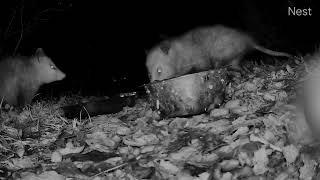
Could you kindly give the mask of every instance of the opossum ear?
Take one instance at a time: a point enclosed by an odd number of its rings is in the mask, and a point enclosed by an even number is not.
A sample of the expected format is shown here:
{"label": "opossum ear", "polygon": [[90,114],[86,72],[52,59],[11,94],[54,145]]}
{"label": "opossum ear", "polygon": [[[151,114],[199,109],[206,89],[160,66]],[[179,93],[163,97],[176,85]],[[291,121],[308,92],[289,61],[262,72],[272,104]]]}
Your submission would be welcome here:
{"label": "opossum ear", "polygon": [[163,54],[164,52],[167,56],[171,47],[171,45],[170,41],[165,41],[161,43],[159,47],[163,52]]}
{"label": "opossum ear", "polygon": [[149,50],[144,49],[145,55],[148,55],[149,54]]}
{"label": "opossum ear", "polygon": [[37,59],[37,60],[40,64],[40,57],[44,55],[44,52],[42,48],[38,48],[35,53],[34,55]]}
{"label": "opossum ear", "polygon": [[44,54],[44,52],[42,48],[38,48],[36,51],[36,54]]}
{"label": "opossum ear", "polygon": [[164,34],[160,34],[159,36],[161,40],[164,40],[169,39],[169,36]]}

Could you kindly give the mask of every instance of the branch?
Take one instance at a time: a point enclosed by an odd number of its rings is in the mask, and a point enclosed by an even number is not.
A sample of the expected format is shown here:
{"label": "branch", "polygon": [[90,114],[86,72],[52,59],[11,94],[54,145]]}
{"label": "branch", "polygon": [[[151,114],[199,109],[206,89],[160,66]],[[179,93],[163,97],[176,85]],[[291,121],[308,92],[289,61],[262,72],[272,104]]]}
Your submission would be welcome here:
{"label": "branch", "polygon": [[[54,11],[55,12],[64,11],[65,9],[50,8],[46,8],[48,9],[45,9],[39,12],[30,20],[26,24],[28,25],[25,25],[24,29],[26,32],[30,31],[33,27],[34,26],[39,22],[37,21],[43,20],[42,18],[41,20],[41,15],[46,13]],[[6,33],[8,34],[5,36],[12,37],[10,36],[15,36],[17,34],[22,32],[19,30],[16,31],[14,31],[10,33]],[[47,20],[48,22],[48,19],[44,19]]]}
{"label": "branch", "polygon": [[20,12],[20,16],[21,30],[20,37],[16,46],[14,50],[13,55],[15,55],[18,49],[23,37],[24,30],[23,17],[24,1],[25,0],[23,0],[21,5]]}
{"label": "branch", "polygon": [[15,17],[16,13],[16,11],[14,11],[14,14],[13,14],[11,19],[5,32],[4,37],[6,39],[10,29],[12,23]]}

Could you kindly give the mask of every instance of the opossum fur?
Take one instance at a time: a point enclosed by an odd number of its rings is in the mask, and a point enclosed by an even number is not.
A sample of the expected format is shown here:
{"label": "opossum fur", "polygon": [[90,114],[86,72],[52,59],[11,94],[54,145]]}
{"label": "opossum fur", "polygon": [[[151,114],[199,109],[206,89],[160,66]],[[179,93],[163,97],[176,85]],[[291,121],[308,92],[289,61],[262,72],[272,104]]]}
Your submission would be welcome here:
{"label": "opossum fur", "polygon": [[246,34],[231,28],[220,25],[215,25],[217,26],[198,28],[190,31],[177,38],[164,41],[150,51],[147,56],[146,65],[149,75],[150,81],[167,79],[187,74],[191,72],[198,72],[220,67],[225,65],[229,65],[235,69],[240,69],[239,63],[243,56],[249,51],[254,49],[273,56],[278,56],[291,57],[291,55],[287,53],[273,51],[258,45],[253,38]]}
{"label": "opossum fur", "polygon": [[36,93],[41,85],[64,79],[66,75],[60,70],[56,66],[53,62],[49,57],[45,55],[44,51],[40,48],[38,48],[33,56],[29,57],[19,56],[12,57],[8,57],[0,61],[0,99],[7,103],[11,105],[22,107],[23,106],[31,103],[33,97]]}
{"label": "opossum fur", "polygon": [[303,101],[302,106],[304,109],[306,120],[313,134],[314,138],[320,141],[320,49],[312,56],[310,56],[305,59],[305,61],[314,61],[318,63],[318,65],[313,69],[311,73],[307,78],[303,85],[303,98],[301,98]]}

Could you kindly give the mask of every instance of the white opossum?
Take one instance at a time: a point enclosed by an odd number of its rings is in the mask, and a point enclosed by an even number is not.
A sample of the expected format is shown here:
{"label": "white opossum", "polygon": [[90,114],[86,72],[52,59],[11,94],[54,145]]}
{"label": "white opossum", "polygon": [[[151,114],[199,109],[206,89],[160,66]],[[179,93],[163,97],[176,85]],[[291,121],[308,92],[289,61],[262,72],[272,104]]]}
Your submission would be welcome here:
{"label": "white opossum", "polygon": [[314,138],[318,140],[320,140],[320,49],[312,56],[307,58],[306,61],[310,60],[311,61],[317,61],[319,64],[312,72],[308,79],[304,82],[303,87],[303,92],[302,103],[303,101],[302,106],[304,109],[306,120],[312,132]]}
{"label": "white opossum", "polygon": [[273,51],[258,45],[253,38],[246,34],[231,28],[220,25],[215,25],[217,26],[199,28],[192,30],[177,38],[165,41],[161,43],[150,51],[147,56],[146,65],[149,75],[150,81],[167,79],[187,74],[191,72],[198,72],[220,67],[226,65],[230,65],[235,69],[240,69],[239,63],[243,56],[250,50],[254,49],[273,56],[278,56],[291,57],[291,55],[287,53]]}
{"label": "white opossum", "polygon": [[21,107],[27,104],[31,103],[33,97],[38,90],[41,85],[64,79],[66,75],[60,70],[56,66],[51,59],[47,56],[45,54],[41,48],[38,48],[36,52],[33,56],[29,57],[18,56],[14,57],[9,57],[4,59],[0,61],[0,100],[3,100],[11,105],[19,106]]}

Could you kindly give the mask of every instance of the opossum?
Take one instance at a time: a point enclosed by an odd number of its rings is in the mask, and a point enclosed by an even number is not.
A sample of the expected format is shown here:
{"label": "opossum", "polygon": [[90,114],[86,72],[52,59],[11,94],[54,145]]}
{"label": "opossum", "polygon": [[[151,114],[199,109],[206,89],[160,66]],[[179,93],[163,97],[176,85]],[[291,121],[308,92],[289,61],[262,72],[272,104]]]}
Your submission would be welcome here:
{"label": "opossum", "polygon": [[204,27],[195,29],[188,32],[177,38],[163,41],[157,46],[151,49],[151,50],[147,55],[146,65],[148,72],[150,81],[167,79],[187,74],[191,72],[198,72],[229,65],[233,68],[239,70],[241,69],[239,63],[243,56],[249,51],[255,49],[269,55],[275,56],[292,57],[290,54],[283,52],[276,52],[258,45],[255,40],[245,33],[236,30],[222,25],[218,25],[211,27]]}
{"label": "opossum", "polygon": [[305,114],[306,120],[310,128],[315,139],[319,141],[320,139],[320,49],[312,56],[310,56],[305,59],[305,61],[315,61],[319,63],[315,68],[316,69],[312,70],[310,75],[305,79],[307,79],[303,84],[303,86],[302,91],[303,89],[302,98],[302,104],[301,102]]}
{"label": "opossum", "polygon": [[21,107],[31,103],[33,97],[38,90],[41,85],[64,79],[67,76],[62,71],[58,69],[51,59],[45,54],[42,48],[38,48],[35,53],[35,54],[30,57],[20,56],[8,57],[0,61],[0,99],[9,104],[14,106]]}

